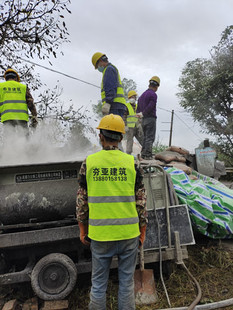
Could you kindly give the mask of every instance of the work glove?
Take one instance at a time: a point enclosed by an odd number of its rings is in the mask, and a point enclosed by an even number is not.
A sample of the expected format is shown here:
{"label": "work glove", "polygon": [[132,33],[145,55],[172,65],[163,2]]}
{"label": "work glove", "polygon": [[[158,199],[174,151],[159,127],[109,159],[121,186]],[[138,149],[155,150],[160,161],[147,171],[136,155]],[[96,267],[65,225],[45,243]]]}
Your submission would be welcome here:
{"label": "work glove", "polygon": [[108,115],[111,107],[111,104],[109,103],[105,103],[102,107],[102,114],[104,115]]}
{"label": "work glove", "polygon": [[36,116],[32,116],[31,121],[31,127],[36,128],[38,124],[38,121]]}
{"label": "work glove", "polygon": [[125,126],[125,132],[126,134],[129,130],[128,126]]}
{"label": "work glove", "polygon": [[138,113],[135,115],[139,118],[142,118],[143,116],[142,112]]}
{"label": "work glove", "polygon": [[146,234],[146,229],[147,225],[143,225],[145,226],[140,227],[140,231],[139,242],[139,246],[140,248],[143,244],[145,240]]}
{"label": "work glove", "polygon": [[90,246],[90,240],[87,235],[88,233],[88,224],[83,224],[82,222],[78,222],[79,227],[80,231],[80,239],[83,244],[87,246]]}

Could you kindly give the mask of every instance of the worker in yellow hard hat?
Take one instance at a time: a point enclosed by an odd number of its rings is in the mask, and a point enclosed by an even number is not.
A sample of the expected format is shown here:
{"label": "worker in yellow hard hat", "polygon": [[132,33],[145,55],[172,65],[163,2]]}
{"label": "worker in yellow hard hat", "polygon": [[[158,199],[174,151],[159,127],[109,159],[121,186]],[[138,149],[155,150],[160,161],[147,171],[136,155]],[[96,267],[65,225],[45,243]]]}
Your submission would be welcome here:
{"label": "worker in yellow hard hat", "polygon": [[131,154],[133,150],[133,145],[134,137],[137,137],[136,138],[141,145],[143,144],[143,132],[141,122],[142,114],[136,113],[137,107],[137,94],[135,90],[130,90],[128,93],[127,111],[126,122],[126,152],[127,154]]}
{"label": "worker in yellow hard hat", "polygon": [[106,293],[108,282],[109,270],[113,256],[118,256],[118,272],[119,282],[118,305],[119,309],[135,309],[134,286],[134,272],[135,270],[138,246],[144,242],[147,223],[146,198],[142,175],[140,170],[135,161],[133,156],[120,151],[117,144],[122,140],[122,136],[125,132],[125,123],[119,115],[109,114],[102,118],[97,129],[100,130],[99,136],[102,147],[102,150],[87,157],[82,164],[78,178],[79,186],[77,196],[77,217],[80,233],[80,239],[83,244],[87,246],[91,244],[92,258],[92,285],[90,297],[89,309],[106,309]]}
{"label": "worker in yellow hard hat", "polygon": [[118,69],[108,61],[108,59],[106,55],[100,52],[96,52],[92,57],[92,63],[95,68],[96,69],[103,74],[102,78],[101,89],[102,109],[103,115],[111,113],[118,115],[123,116],[126,110],[126,101],[124,96],[124,92],[121,80]]}
{"label": "worker in yellow hard hat", "polygon": [[32,96],[28,87],[20,82],[20,77],[16,70],[9,68],[4,73],[5,82],[0,83],[0,109],[1,121],[4,125],[5,129],[8,128],[19,128],[23,129],[26,134],[28,127],[29,116],[28,113],[28,109],[30,110],[32,117],[32,126],[36,128],[37,122],[37,112],[35,104]]}
{"label": "worker in yellow hard hat", "polygon": [[142,125],[144,136],[142,148],[141,153],[141,158],[148,160],[153,159],[152,152],[152,147],[155,139],[157,114],[156,113],[157,99],[157,95],[156,93],[160,84],[160,78],[157,76],[153,76],[149,81],[149,86],[147,90],[139,97],[138,102],[137,113],[143,113]]}

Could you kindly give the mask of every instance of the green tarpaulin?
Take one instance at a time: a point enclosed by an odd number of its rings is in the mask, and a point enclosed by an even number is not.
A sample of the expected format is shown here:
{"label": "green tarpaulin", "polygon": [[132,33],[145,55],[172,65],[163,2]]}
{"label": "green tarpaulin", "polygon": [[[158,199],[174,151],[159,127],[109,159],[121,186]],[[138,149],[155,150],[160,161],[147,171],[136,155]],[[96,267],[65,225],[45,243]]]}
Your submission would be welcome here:
{"label": "green tarpaulin", "polygon": [[189,176],[181,170],[171,167],[166,167],[165,169],[171,176],[174,187],[180,203],[185,204],[188,206],[193,228],[202,234],[215,239],[220,238],[233,238],[233,191],[218,181],[209,177],[200,174],[194,171]]}

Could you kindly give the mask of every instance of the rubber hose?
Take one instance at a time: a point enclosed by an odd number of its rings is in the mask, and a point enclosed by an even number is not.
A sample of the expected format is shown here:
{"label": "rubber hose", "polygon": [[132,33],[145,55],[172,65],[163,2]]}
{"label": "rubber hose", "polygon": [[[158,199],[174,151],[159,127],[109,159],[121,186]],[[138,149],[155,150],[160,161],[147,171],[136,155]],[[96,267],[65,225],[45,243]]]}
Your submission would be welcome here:
{"label": "rubber hose", "polygon": [[188,274],[191,279],[193,280],[197,287],[198,293],[197,297],[195,299],[192,303],[188,308],[188,310],[193,310],[195,307],[199,302],[201,300],[202,294],[200,286],[198,282],[193,276],[188,269],[184,263],[185,262],[182,262],[182,266]]}
{"label": "rubber hose", "polygon": [[[221,301],[210,303],[202,305],[198,305],[192,310],[202,310],[217,309],[230,306],[233,305],[233,298],[232,298]],[[177,307],[179,308],[174,308],[158,309],[159,310],[188,310],[188,307]]]}

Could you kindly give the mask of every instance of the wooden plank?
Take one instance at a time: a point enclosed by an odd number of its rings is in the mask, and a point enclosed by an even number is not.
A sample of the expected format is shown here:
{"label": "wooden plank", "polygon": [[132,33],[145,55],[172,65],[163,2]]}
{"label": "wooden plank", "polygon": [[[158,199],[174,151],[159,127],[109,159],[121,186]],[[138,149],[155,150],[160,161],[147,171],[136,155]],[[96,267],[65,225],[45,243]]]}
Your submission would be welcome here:
{"label": "wooden plank", "polygon": [[44,304],[43,308],[40,310],[63,310],[68,309],[69,306],[68,301],[69,300],[59,300],[55,301],[45,301]]}

